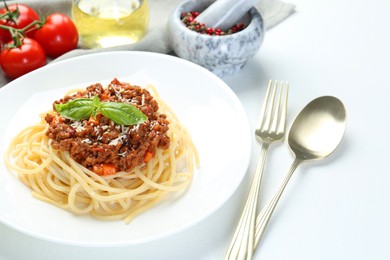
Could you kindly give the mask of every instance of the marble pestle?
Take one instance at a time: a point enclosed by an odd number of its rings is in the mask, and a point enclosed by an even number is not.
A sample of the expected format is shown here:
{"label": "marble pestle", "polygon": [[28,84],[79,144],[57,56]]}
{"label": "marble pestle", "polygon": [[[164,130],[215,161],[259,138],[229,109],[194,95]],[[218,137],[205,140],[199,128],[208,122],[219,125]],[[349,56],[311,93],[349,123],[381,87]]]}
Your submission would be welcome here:
{"label": "marble pestle", "polygon": [[196,18],[197,22],[203,23],[208,27],[219,28],[223,30],[228,30],[237,23],[250,8],[254,6],[257,0],[216,0]]}

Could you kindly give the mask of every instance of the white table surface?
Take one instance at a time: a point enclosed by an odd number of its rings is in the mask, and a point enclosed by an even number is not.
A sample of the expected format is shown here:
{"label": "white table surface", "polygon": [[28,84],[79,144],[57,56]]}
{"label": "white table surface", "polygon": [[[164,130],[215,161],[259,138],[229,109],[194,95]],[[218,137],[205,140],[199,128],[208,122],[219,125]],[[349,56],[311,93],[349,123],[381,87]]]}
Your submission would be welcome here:
{"label": "white table surface", "polygon": [[[267,33],[262,48],[240,73],[224,79],[242,101],[254,128],[268,80],[273,79],[289,80],[290,90],[288,127],[301,108],[314,98],[324,95],[332,95],[341,99],[346,106],[348,117],[347,130],[340,146],[332,156],[322,162],[305,164],[297,169],[279,203],[256,253],[255,259],[279,260],[286,259],[390,259],[390,118],[388,114],[390,110],[390,1],[384,0],[365,1],[361,0],[350,1],[326,0],[315,1],[303,0],[289,0],[297,5],[296,13]],[[0,259],[73,259],[95,259],[222,259],[241,207],[260,147],[254,142],[252,159],[247,177],[232,198],[214,214],[197,225],[169,238],[136,246],[108,248],[89,248],[63,245],[41,240],[18,232],[0,223]],[[288,169],[293,158],[285,143],[271,147],[265,171],[260,201],[262,207],[273,193]]]}

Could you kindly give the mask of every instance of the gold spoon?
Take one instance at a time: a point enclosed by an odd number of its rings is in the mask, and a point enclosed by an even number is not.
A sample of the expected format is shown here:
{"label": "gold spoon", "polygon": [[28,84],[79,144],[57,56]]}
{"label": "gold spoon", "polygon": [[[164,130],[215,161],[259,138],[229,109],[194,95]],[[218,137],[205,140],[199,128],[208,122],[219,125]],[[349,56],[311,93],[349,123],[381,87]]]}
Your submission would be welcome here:
{"label": "gold spoon", "polygon": [[332,153],[336,148],[340,142],[344,134],[346,125],[346,111],[344,106],[340,100],[331,96],[324,96],[315,99],[305,106],[295,119],[289,132],[288,143],[291,150],[295,154],[295,159],[291,166],[289,171],[283,182],[271,201],[261,212],[257,218],[256,226],[255,243],[254,248],[256,248],[262,236],[270,218],[289,180],[299,164],[305,161],[318,160],[323,159]]}

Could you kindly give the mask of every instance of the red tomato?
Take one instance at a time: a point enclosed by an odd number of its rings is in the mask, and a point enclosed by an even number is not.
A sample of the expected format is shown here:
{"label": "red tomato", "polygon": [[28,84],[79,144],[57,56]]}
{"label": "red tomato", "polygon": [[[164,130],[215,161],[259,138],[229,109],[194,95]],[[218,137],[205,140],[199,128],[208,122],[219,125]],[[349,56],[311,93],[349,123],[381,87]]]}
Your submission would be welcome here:
{"label": "red tomato", "polygon": [[[15,22],[11,19],[4,19],[0,20],[0,24],[3,25],[12,27],[17,29],[21,29],[25,27],[34,21],[38,20],[40,19],[38,14],[31,8],[25,5],[21,4],[15,4],[8,6],[9,11],[14,11],[17,7],[19,11],[19,16],[16,20],[16,22]],[[8,30],[2,29],[0,29],[0,44],[3,44],[8,42],[11,40],[11,36]],[[34,35],[36,30],[29,30],[26,34],[26,36],[32,38]],[[0,15],[6,13],[7,9],[3,7],[0,11]]]}
{"label": "red tomato", "polygon": [[[45,53],[42,47],[33,39],[25,38],[22,45],[18,47],[12,48],[5,48],[1,51],[0,56],[0,64],[6,76],[12,79],[19,77],[46,64],[46,58]],[[11,40],[10,44],[14,42]]]}
{"label": "red tomato", "polygon": [[70,18],[63,14],[57,13],[53,13],[47,17],[46,21],[42,28],[38,29],[35,34],[34,39],[38,41],[41,45],[45,51],[47,55],[54,58],[59,56],[67,52],[76,48],[78,43],[78,32],[76,27]]}

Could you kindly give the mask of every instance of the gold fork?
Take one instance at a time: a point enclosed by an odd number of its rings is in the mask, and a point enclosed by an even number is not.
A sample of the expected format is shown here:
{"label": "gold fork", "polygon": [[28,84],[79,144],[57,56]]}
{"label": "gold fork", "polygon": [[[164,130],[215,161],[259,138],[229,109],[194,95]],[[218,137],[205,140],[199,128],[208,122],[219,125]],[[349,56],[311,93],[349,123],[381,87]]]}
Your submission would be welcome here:
{"label": "gold fork", "polygon": [[252,182],[247,200],[243,211],[230,244],[225,258],[226,260],[239,259],[251,259],[254,253],[255,237],[255,229],[257,206],[258,196],[267,152],[270,144],[274,142],[283,140],[285,132],[286,113],[287,109],[288,91],[288,82],[284,85],[282,81],[279,85],[276,80],[274,84],[270,79],[258,125],[255,131],[257,141],[262,142],[262,147],[257,167]]}

